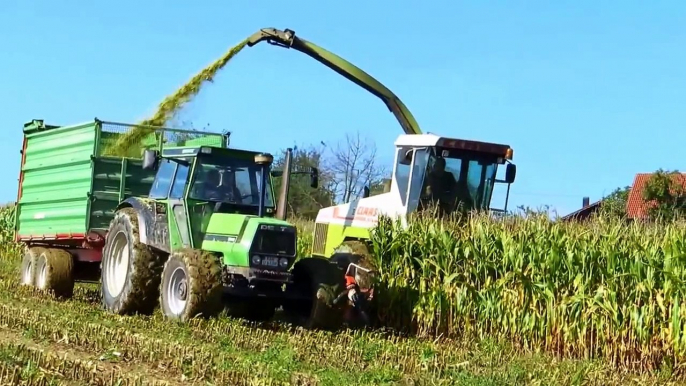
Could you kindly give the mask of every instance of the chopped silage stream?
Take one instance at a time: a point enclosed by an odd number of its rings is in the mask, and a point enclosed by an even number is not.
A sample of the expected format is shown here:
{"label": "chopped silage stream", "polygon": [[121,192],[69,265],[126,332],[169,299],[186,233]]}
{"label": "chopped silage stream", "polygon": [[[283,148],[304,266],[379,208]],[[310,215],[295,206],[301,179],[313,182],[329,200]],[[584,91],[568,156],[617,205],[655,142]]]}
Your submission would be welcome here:
{"label": "chopped silage stream", "polygon": [[165,98],[159,105],[156,112],[151,117],[140,122],[132,129],[120,137],[111,145],[105,149],[104,155],[121,156],[126,156],[129,152],[131,148],[138,146],[145,136],[151,133],[157,127],[163,126],[173,118],[184,105],[192,100],[201,90],[204,85],[208,82],[212,82],[217,73],[227,65],[231,59],[241,51],[247,45],[247,38],[230,49],[220,58],[206,67],[173,93]]}

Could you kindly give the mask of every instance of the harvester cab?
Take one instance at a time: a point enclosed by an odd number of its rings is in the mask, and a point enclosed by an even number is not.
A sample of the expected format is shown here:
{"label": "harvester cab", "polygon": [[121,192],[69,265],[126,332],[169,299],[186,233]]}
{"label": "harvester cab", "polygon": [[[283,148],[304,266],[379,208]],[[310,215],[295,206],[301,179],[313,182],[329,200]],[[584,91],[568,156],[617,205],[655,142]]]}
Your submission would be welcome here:
{"label": "harvester cab", "polygon": [[[395,212],[404,215],[420,210],[424,210],[435,205],[443,215],[462,210],[467,211],[474,210],[478,211],[489,210],[496,212],[506,212],[510,185],[516,178],[516,165],[512,163],[513,149],[506,145],[441,137],[431,134],[420,135],[401,135],[396,141],[396,158],[390,190],[394,191],[400,210]],[[494,188],[497,183],[507,183],[507,190],[504,209],[491,208],[491,201]],[[505,179],[496,179],[498,166],[506,164]]]}
{"label": "harvester cab", "polygon": [[[410,212],[439,209],[441,216],[461,211],[485,211],[506,212],[510,185],[515,181],[516,167],[512,162],[513,150],[507,145],[441,137],[433,134],[402,134],[395,141],[395,159],[392,178],[386,182],[383,193],[372,196],[368,195],[369,189],[365,189],[365,194],[345,203],[320,210],[316,219],[313,254],[330,257],[341,251],[339,247],[352,243],[359,243],[370,239],[369,230],[377,224],[379,216],[384,215],[393,218],[399,218],[405,225]],[[508,184],[504,210],[490,207],[494,186],[500,183]],[[504,180],[496,178],[499,165],[506,164]]]}

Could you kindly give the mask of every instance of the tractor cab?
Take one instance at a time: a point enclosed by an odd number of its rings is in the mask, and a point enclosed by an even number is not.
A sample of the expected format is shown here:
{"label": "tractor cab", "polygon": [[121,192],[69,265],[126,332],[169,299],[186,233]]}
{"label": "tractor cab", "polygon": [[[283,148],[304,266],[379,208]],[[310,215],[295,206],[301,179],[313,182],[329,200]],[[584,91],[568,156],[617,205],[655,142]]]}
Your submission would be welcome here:
{"label": "tractor cab", "polygon": [[149,199],[186,199],[190,202],[212,204],[216,212],[259,216],[260,217],[273,217],[275,205],[270,169],[273,159],[272,155],[234,149],[202,146],[198,147],[172,148],[164,149],[161,155],[155,151],[146,150],[143,168],[156,170],[155,179],[150,191]]}
{"label": "tractor cab", "polygon": [[196,147],[168,148],[160,153],[154,150],[145,150],[143,169],[157,171],[147,201],[167,214],[169,226],[166,235],[160,235],[158,249],[171,251],[180,248],[196,248],[221,254],[229,270],[250,280],[260,268],[285,272],[295,259],[297,233],[294,226],[276,216],[271,167],[273,157],[268,154],[242,150],[215,147],[200,146]]}
{"label": "tractor cab", "polygon": [[[420,211],[432,206],[437,205],[442,214],[449,214],[457,211],[488,210],[499,212],[506,211],[510,183],[514,182],[517,167],[511,162],[513,151],[509,146],[505,145],[441,137],[431,134],[420,135],[401,135],[396,142],[396,153],[393,178],[405,213]],[[507,183],[508,188],[504,210],[491,208],[491,200],[494,187],[498,183]],[[507,163],[505,180],[496,179],[498,166]]]}

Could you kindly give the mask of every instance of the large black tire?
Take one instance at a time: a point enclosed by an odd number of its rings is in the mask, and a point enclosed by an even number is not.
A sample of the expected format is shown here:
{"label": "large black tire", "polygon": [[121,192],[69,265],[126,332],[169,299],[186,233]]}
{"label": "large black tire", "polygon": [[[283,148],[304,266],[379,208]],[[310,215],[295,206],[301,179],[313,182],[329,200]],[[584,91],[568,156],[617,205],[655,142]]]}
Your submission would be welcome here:
{"label": "large black tire", "polygon": [[37,279],[36,270],[39,256],[46,250],[42,247],[32,247],[26,249],[23,257],[21,266],[20,271],[20,285],[31,286],[36,286],[36,277]]}
{"label": "large black tire", "polygon": [[160,290],[160,304],[163,315],[169,319],[184,322],[199,316],[207,318],[215,316],[220,313],[223,307],[222,298],[221,265],[217,256],[205,251],[190,249],[182,249],[171,254],[163,268]]}
{"label": "large black tire", "polygon": [[116,212],[107,233],[101,266],[101,288],[103,305],[106,310],[120,315],[141,314],[151,314],[155,309],[159,295],[159,287],[162,264],[161,254],[155,253],[146,245],[140,242],[138,216],[134,208],[123,208]]}
{"label": "large black tire", "polygon": [[309,300],[288,302],[284,304],[284,310],[288,318],[298,324],[310,329],[322,329],[331,330],[339,328],[343,321],[343,315],[341,310],[333,305],[334,298],[344,287],[344,278],[341,271],[328,260],[319,258],[305,258],[298,261],[294,266],[292,272],[294,281],[286,286],[286,293],[298,296],[305,296]]}
{"label": "large black tire", "polygon": [[38,257],[36,268],[36,287],[41,290],[46,291],[53,292],[56,297],[63,298],[69,298],[73,296],[74,285],[73,268],[74,263],[73,258],[70,253],[64,250],[63,249],[44,249]]}

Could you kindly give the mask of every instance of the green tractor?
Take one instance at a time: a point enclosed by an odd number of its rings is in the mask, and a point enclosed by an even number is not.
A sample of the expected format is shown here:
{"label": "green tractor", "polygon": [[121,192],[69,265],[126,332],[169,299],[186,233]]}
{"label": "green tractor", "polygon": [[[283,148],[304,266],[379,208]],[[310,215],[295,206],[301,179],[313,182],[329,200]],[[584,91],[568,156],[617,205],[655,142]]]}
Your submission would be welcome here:
{"label": "green tractor", "polygon": [[[290,178],[290,170],[273,173],[270,168],[274,157],[268,154],[216,147],[169,148],[161,152],[146,149],[143,160],[143,169],[157,172],[148,197],[131,197],[120,203],[109,229],[102,259],[102,286],[104,303],[107,309],[120,313],[140,309],[145,301],[155,304],[157,299],[146,298],[147,294],[158,294],[155,287],[159,287],[159,304],[165,317],[184,321],[199,315],[214,316],[226,307],[230,314],[254,320],[267,320],[273,317],[276,309],[281,305],[292,316],[307,319],[311,314],[314,290],[320,283],[311,275],[303,276],[297,283],[291,270],[296,259],[297,229],[278,215],[272,187],[272,175]],[[334,267],[304,259],[299,262],[296,272],[308,271],[312,265],[331,271]],[[318,172],[315,168],[311,172],[311,187],[318,187]],[[323,272],[322,278],[343,277],[334,273]],[[278,208],[285,208],[285,200]]]}
{"label": "green tractor", "polygon": [[[107,131],[107,127],[130,129],[130,125],[95,121],[64,127],[46,125],[37,119],[25,125],[16,222],[16,239],[27,246],[21,269],[21,283],[53,291],[64,298],[72,295],[75,281],[99,280],[104,308],[119,315],[150,314],[159,306],[165,318],[183,321],[199,316],[211,317],[227,309],[231,315],[257,320],[267,320],[273,317],[277,308],[282,307],[292,321],[312,327],[336,326],[342,319],[327,295],[344,281],[343,273],[326,259],[304,258],[297,261],[297,228],[286,221],[286,202],[291,175],[291,151],[287,152],[285,170],[271,170],[273,156],[264,153],[228,148],[228,138],[218,134],[192,132],[198,139],[173,142],[164,138],[186,134],[183,130],[153,128],[155,133],[138,158],[131,158],[129,148],[125,157],[109,154],[103,148],[120,134]],[[283,178],[279,204],[275,202],[272,180],[275,176]],[[318,187],[318,169],[298,172],[310,175],[312,188]]]}

